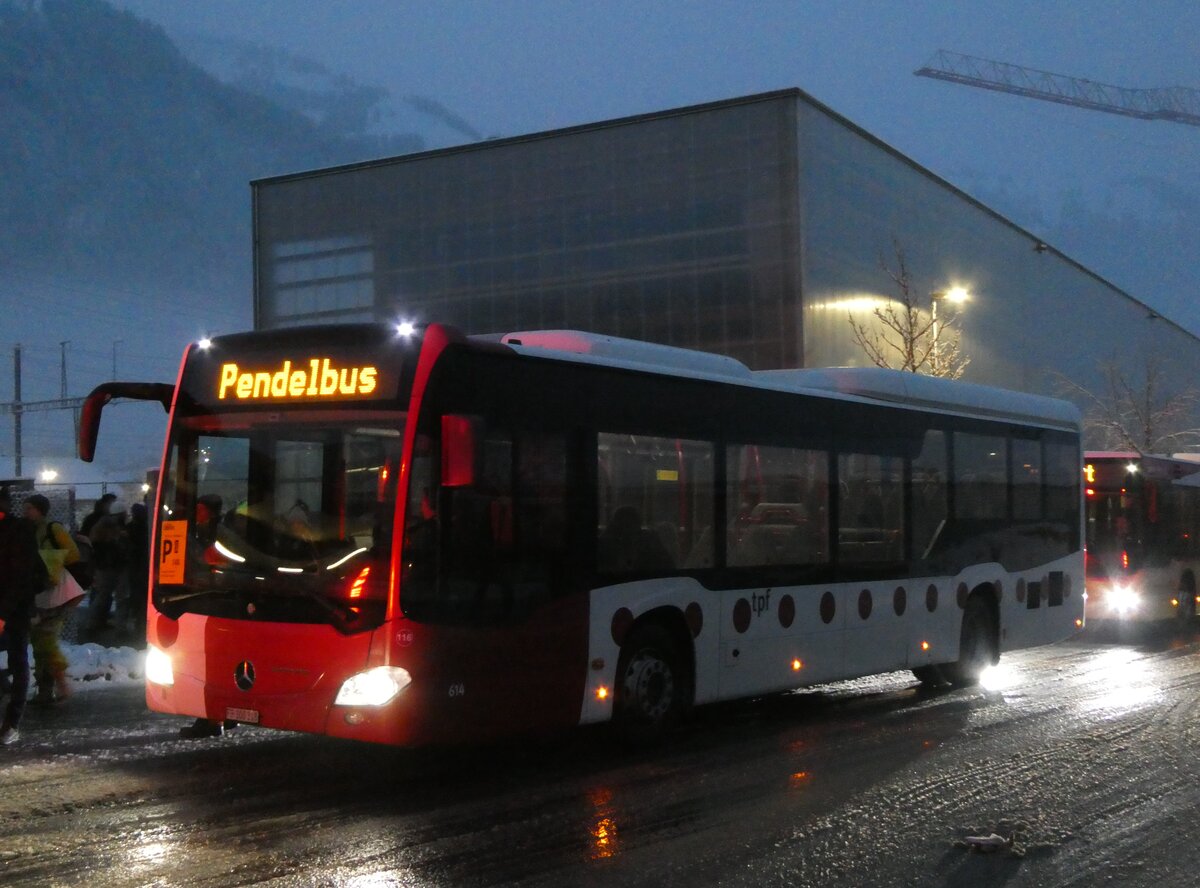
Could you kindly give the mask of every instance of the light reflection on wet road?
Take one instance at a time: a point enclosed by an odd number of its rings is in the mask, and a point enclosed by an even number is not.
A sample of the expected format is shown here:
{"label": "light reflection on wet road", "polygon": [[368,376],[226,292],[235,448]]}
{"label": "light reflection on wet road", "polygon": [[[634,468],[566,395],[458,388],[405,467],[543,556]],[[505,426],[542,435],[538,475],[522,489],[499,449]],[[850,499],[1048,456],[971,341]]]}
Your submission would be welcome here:
{"label": "light reflection on wet road", "polygon": [[[757,701],[702,709],[668,746],[639,754],[615,750],[601,729],[472,749],[400,751],[245,727],[224,740],[182,741],[174,736],[182,720],[147,713],[136,688],[83,694],[58,711],[29,712],[20,749],[0,751],[0,884],[17,885],[631,885],[1082,885],[1111,874],[1120,885],[1188,885],[1200,862],[1196,844],[1166,838],[1191,826],[1200,797],[1200,661],[1196,639],[1164,635],[1120,640],[1097,638],[1010,655],[982,689],[928,694],[902,672]],[[968,831],[993,828],[1006,817],[1024,823],[1024,856],[983,858],[953,845]]]}

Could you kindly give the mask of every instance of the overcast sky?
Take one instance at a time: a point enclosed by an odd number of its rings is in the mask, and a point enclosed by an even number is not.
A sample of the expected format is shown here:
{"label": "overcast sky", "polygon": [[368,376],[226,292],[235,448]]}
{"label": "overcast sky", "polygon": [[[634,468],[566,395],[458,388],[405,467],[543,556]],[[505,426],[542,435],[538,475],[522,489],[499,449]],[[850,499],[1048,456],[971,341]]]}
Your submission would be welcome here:
{"label": "overcast sky", "polygon": [[[310,57],[331,69],[390,89],[397,96],[416,94],[436,99],[488,135],[509,136],[797,86],[922,164],[1040,235],[1057,221],[1068,193],[1119,216],[1124,211],[1149,220],[1170,211],[1173,193],[1186,191],[1200,204],[1200,127],[1130,119],[916,77],[914,73],[938,48],[1128,87],[1200,86],[1200,3],[1189,0],[982,3],[941,0],[812,2],[593,0],[436,0],[430,3],[389,0],[117,0],[120,4],[174,33],[199,32],[261,42]],[[1073,254],[1074,258],[1198,332],[1200,312],[1193,294],[1169,293],[1129,256]]]}
{"label": "overcast sky", "polygon": [[[509,135],[797,85],[894,142],[915,124],[953,130],[938,114],[951,89],[910,75],[935,49],[942,48],[1128,86],[1200,85],[1196,73],[1200,5],[1186,0],[1127,2],[854,2],[762,2],[650,2],[646,0],[495,0],[412,2],[378,0],[118,0],[120,4],[172,30],[196,30],[245,38],[287,48],[398,92],[434,95],[488,132]],[[989,113],[985,94],[970,94],[981,117]],[[927,140],[914,134],[908,144],[922,147]]]}
{"label": "overcast sky", "polygon": [[[510,136],[796,86],[1040,237],[1061,227],[1079,201],[1114,220],[1132,219],[1139,236],[1094,247],[1085,239],[1069,246],[1050,236],[1048,242],[1194,332],[1200,332],[1200,269],[1181,286],[1179,268],[1161,275],[1140,256],[1161,223],[1180,237],[1180,215],[1200,207],[1200,127],[1136,120],[915,77],[913,71],[943,49],[1128,87],[1200,86],[1200,3],[1190,0],[983,3],[940,0],[817,2],[770,0],[663,2],[644,0],[424,0],[112,0],[174,34],[205,34],[261,43],[314,59],[333,71],[388,88],[395,96],[418,95],[437,100],[485,135]],[[163,343],[160,354],[124,371],[170,379],[183,343]],[[108,365],[107,345],[126,334],[98,330],[94,373]],[[57,355],[47,346],[42,377],[53,384]],[[1188,252],[1200,268],[1200,233]]]}

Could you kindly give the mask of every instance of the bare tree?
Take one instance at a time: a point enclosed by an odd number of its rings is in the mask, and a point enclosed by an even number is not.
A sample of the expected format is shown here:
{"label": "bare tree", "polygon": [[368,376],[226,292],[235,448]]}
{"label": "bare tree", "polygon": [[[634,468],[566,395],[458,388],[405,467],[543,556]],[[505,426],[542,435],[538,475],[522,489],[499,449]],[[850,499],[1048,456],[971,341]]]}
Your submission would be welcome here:
{"label": "bare tree", "polygon": [[1157,355],[1150,354],[1145,357],[1141,378],[1129,373],[1114,356],[1098,365],[1101,384],[1098,391],[1094,391],[1060,374],[1056,374],[1063,393],[1084,403],[1084,438],[1093,449],[1128,450],[1144,453],[1170,453],[1200,442],[1200,428],[1194,428],[1196,406],[1200,403],[1200,391],[1191,386],[1179,391],[1167,391],[1168,378],[1162,359]]}
{"label": "bare tree", "polygon": [[904,252],[898,241],[893,240],[896,267],[890,266],[881,256],[880,266],[890,278],[899,296],[873,310],[874,324],[863,323],[848,314],[854,340],[876,366],[958,380],[971,360],[961,352],[961,335],[956,311],[943,309],[943,316],[938,318],[938,296],[931,296],[928,310],[924,309],[914,290]]}

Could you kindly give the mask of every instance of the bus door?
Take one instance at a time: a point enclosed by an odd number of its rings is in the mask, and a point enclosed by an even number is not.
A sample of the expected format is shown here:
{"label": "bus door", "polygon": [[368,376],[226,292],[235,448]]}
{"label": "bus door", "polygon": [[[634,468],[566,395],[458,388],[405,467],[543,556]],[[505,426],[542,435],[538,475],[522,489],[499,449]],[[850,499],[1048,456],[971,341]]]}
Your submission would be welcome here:
{"label": "bus door", "polygon": [[[484,732],[573,724],[578,722],[586,659],[586,598],[571,594],[567,554],[567,446],[564,434],[485,429],[475,417],[444,417],[440,485],[433,482],[434,459],[414,458],[408,508],[410,551],[405,564],[436,566],[425,578],[412,571],[401,592],[404,613],[435,625],[437,641],[429,662],[435,700],[441,697],[453,718]],[[416,539],[420,524],[433,529],[433,547]]]}

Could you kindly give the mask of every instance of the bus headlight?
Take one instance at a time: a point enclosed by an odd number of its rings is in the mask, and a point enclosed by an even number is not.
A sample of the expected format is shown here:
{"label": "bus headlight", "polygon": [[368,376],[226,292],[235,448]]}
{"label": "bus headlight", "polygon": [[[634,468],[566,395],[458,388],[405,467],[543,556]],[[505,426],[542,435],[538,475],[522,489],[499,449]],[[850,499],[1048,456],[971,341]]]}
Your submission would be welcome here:
{"label": "bus headlight", "polygon": [[163,686],[173,686],[173,669],[170,657],[163,651],[152,645],[148,645],[145,663],[145,677],[148,682]]}
{"label": "bus headlight", "polygon": [[387,704],[409,685],[412,680],[410,674],[403,668],[391,666],[381,666],[353,675],[344,682],[339,690],[334,705],[347,706],[381,706]]}
{"label": "bus headlight", "polygon": [[1112,609],[1121,615],[1130,613],[1138,608],[1140,601],[1138,593],[1132,586],[1121,584],[1114,584],[1110,589],[1108,597]]}

